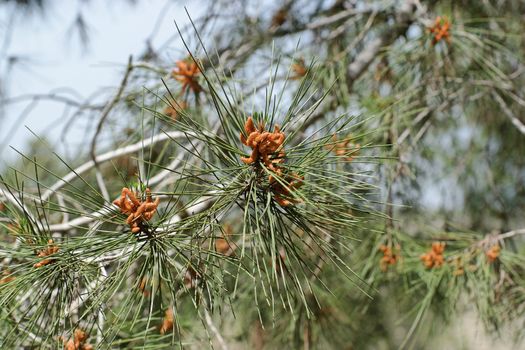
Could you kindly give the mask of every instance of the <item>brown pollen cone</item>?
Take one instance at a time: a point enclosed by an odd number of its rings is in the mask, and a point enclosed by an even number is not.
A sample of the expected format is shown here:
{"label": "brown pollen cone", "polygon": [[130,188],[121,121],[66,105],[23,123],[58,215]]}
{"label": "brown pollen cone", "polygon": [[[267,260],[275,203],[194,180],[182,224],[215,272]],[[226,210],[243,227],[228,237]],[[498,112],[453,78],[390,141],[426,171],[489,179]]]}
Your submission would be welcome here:
{"label": "brown pollen cone", "polygon": [[491,263],[495,262],[498,258],[500,254],[501,250],[499,244],[495,244],[486,252],[486,256],[489,262],[490,263]]}
{"label": "brown pollen cone", "polygon": [[[399,259],[399,254],[395,253],[391,247],[386,245],[381,245],[378,249],[383,253],[383,257],[380,260],[380,267],[383,272],[387,271],[389,266],[395,264]],[[396,246],[397,253],[400,249],[400,247]]]}
{"label": "brown pollen cone", "polygon": [[340,157],[349,162],[350,162],[358,155],[360,148],[360,144],[351,143],[351,139],[348,137],[340,141],[339,142],[335,133],[332,137],[333,143],[326,145],[326,148],[334,153],[338,157]]}
{"label": "brown pollen cone", "polygon": [[150,296],[150,292],[147,290],[148,284],[148,278],[146,277],[142,277],[139,285],[138,288],[142,293],[145,297],[149,297]]}
{"label": "brown pollen cone", "polygon": [[293,192],[301,187],[303,184],[304,177],[293,173],[292,174],[285,176],[282,183],[276,180],[273,181],[272,189],[274,193],[274,197],[278,204],[284,207],[293,204],[302,202],[297,198],[293,198],[292,193]]}
{"label": "brown pollen cone", "polygon": [[137,198],[137,194],[129,189],[124,187],[121,193],[121,197],[113,202],[114,205],[118,206],[122,214],[128,215],[126,222],[130,227],[132,233],[139,233],[142,229],[142,224],[146,221],[150,220],[156,212],[160,200],[158,197],[154,202],[152,199],[151,192],[149,188],[146,189],[146,200],[143,202]]}
{"label": "brown pollen cone", "polygon": [[443,254],[445,249],[445,243],[439,242],[433,242],[431,250],[427,253],[421,255],[420,259],[423,263],[425,267],[430,269],[435,267],[438,268],[442,266],[445,262]]}
{"label": "brown pollen cone", "polygon": [[88,337],[85,332],[78,328],[74,330],[73,338],[67,341],[64,341],[64,349],[67,350],[92,350],[93,346],[89,344],[86,344]]}
{"label": "brown pollen cone", "polygon": [[282,145],[285,139],[285,135],[280,131],[280,127],[277,125],[274,126],[274,132],[272,133],[264,130],[263,124],[260,124],[256,130],[252,117],[249,117],[244,126],[245,134],[241,133],[240,138],[241,142],[252,149],[251,157],[241,157],[241,160],[246,164],[252,164],[260,161],[269,169],[275,172],[276,170],[275,163],[278,163],[281,158],[284,157],[284,152],[280,152],[277,154],[277,158],[272,158],[278,151],[282,151]]}
{"label": "brown pollen cone", "polygon": [[229,238],[232,236],[233,230],[230,224],[225,224],[223,230],[224,231],[222,235],[222,237],[215,239],[215,250],[219,253],[224,255],[229,256],[233,254],[237,246],[234,242],[231,242]]}
{"label": "brown pollen cone", "polygon": [[8,270],[4,270],[6,271],[3,271],[1,276],[4,276],[0,278],[0,284],[2,284],[10,282],[14,280],[15,278]]}
{"label": "brown pollen cone", "polygon": [[432,44],[435,45],[444,38],[450,44],[451,38],[450,29],[451,25],[450,21],[445,17],[438,16],[435,21],[434,25],[429,28],[429,32],[434,36]]}
{"label": "brown pollen cone", "polygon": [[164,109],[163,113],[168,116],[173,120],[176,120],[180,113],[188,108],[188,104],[184,101],[173,101]]}
{"label": "brown pollen cone", "polygon": [[[37,256],[40,257],[46,257],[54,254],[58,252],[59,248],[55,245],[52,239],[51,238],[48,242],[48,247],[40,251]],[[34,264],[34,267],[37,268],[47,265],[56,260],[51,258],[46,258],[37,263]]]}
{"label": "brown pollen cone", "polygon": [[172,330],[174,323],[174,319],[173,308],[170,306],[165,312],[165,316],[164,316],[162,324],[160,327],[160,333],[163,334]]}
{"label": "brown pollen cone", "polygon": [[307,74],[308,70],[305,65],[305,63],[303,59],[298,59],[291,65],[291,69],[294,73],[294,75],[290,77],[290,79],[295,80],[299,79],[303,77]]}
{"label": "brown pollen cone", "polygon": [[285,8],[281,8],[272,16],[271,25],[273,28],[278,27],[285,23],[287,19],[288,15],[288,10]]}
{"label": "brown pollen cone", "polygon": [[[284,162],[285,153],[283,147],[285,136],[278,125],[274,125],[274,132],[265,131],[262,123],[256,128],[252,118],[253,117],[249,117],[244,126],[244,133],[241,132],[240,137],[241,142],[252,149],[251,157],[241,157],[241,161],[247,164],[262,164],[275,174],[268,177],[270,188],[274,194],[274,198],[280,206],[285,206],[300,202],[298,199],[291,199],[292,192],[300,188],[303,184],[304,177],[294,173],[285,174],[280,164]],[[280,178],[278,181],[274,175]]]}
{"label": "brown pollen cone", "polygon": [[202,88],[196,79],[201,72],[196,62],[191,59],[187,59],[183,60],[176,61],[176,67],[172,70],[172,75],[176,80],[182,83],[181,94],[184,94],[187,90],[191,90],[195,93],[198,93],[202,91]]}

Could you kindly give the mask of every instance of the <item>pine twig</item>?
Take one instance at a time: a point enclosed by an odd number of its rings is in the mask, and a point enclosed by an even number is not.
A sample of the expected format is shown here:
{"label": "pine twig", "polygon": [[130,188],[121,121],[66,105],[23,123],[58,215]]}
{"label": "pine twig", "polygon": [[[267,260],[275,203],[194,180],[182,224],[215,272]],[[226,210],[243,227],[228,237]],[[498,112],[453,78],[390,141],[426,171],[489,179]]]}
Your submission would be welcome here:
{"label": "pine twig", "polygon": [[205,319],[206,323],[212,332],[215,336],[220,345],[223,350],[227,350],[229,349],[224,339],[213,322],[213,321],[206,307],[203,307],[204,311]]}
{"label": "pine twig", "polygon": [[503,99],[499,94],[494,91],[491,93],[500,106],[507,117],[511,120],[512,124],[516,127],[518,131],[525,135],[525,124],[522,123],[514,114],[507,105]]}

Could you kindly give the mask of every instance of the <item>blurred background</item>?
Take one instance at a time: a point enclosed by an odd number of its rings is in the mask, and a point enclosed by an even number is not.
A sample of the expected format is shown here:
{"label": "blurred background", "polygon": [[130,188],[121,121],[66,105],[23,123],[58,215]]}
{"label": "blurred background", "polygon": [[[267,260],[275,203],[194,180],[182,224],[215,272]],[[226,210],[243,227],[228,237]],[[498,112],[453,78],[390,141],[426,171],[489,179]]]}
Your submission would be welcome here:
{"label": "blurred background", "polygon": [[134,0],[74,0],[70,1],[38,0],[19,1],[1,0],[0,5],[0,167],[17,158],[10,146],[22,151],[28,151],[28,144],[36,139],[32,132],[40,137],[44,137],[62,152],[81,147],[86,132],[82,127],[66,129],[70,110],[88,100],[95,104],[104,102],[105,92],[110,91],[118,84],[129,56],[138,58],[153,49],[164,47],[169,49],[162,52],[174,62],[184,49],[182,42],[176,37],[175,20],[183,27],[190,22],[184,8],[196,19],[203,13],[198,1]]}

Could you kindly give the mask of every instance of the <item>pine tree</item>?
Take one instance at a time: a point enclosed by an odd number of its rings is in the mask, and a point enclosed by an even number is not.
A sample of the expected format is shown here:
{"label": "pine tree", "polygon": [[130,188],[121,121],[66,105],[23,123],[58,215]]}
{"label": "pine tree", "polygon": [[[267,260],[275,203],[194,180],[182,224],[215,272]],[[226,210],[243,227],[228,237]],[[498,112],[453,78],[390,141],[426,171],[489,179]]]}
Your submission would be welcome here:
{"label": "pine tree", "polygon": [[174,55],[152,47],[123,67],[122,80],[100,108],[81,107],[93,115],[89,141],[74,162],[66,160],[41,138],[28,154],[20,152],[20,161],[0,177],[0,346],[5,349],[60,348],[79,350],[114,348],[253,348],[354,349],[433,348],[433,340],[442,338],[444,327],[474,308],[491,336],[511,336],[520,345],[525,311],[525,264],[523,239],[525,123],[520,116],[525,103],[520,87],[524,78],[521,14],[525,4],[517,1],[288,1],[279,4],[244,1],[221,2],[183,28],[173,28],[187,50]]}

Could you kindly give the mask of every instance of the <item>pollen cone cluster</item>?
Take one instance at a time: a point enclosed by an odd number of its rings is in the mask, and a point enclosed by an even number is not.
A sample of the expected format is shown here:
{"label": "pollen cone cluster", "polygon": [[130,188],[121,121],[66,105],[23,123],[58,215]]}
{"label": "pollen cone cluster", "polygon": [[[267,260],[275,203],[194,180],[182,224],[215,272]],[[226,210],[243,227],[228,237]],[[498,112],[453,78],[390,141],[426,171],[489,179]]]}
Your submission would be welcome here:
{"label": "pollen cone cluster", "polygon": [[280,206],[288,206],[295,203],[299,203],[300,200],[292,197],[292,192],[300,188],[303,184],[304,177],[293,173],[292,174],[284,176],[283,180],[282,178],[283,183],[272,179],[273,181],[272,189],[274,193],[274,198]]}
{"label": "pollen cone cluster", "polygon": [[433,46],[443,39],[445,39],[449,44],[450,42],[450,37],[451,39],[450,30],[451,24],[448,19],[444,17],[438,16],[435,21],[435,22],[433,26],[429,28],[430,33],[434,35],[434,37],[432,42]]}
{"label": "pollen cone cluster", "polygon": [[455,268],[455,269],[453,272],[453,276],[460,276],[464,275],[465,271],[462,259],[461,257],[455,257],[453,260],[453,264]]}
{"label": "pollen cone cluster", "polygon": [[164,114],[168,116],[173,120],[176,120],[181,113],[181,112],[185,110],[189,107],[188,106],[187,102],[183,101],[172,101],[164,110]]}
{"label": "pollen cone cluster", "polygon": [[281,8],[272,16],[271,25],[272,28],[278,27],[285,23],[287,19],[288,15],[288,10],[285,8]]}
{"label": "pollen cone cluster", "polygon": [[160,333],[163,334],[170,331],[173,327],[174,323],[174,318],[173,309],[174,308],[170,307],[165,311],[165,316],[164,316],[162,324],[160,327]]}
{"label": "pollen cone cluster", "polygon": [[294,73],[295,74],[290,77],[290,79],[295,80],[299,79],[303,77],[307,74],[308,70],[305,65],[305,63],[303,59],[298,59],[291,65],[291,69]]}
{"label": "pollen cone cluster", "polygon": [[222,237],[215,239],[215,248],[218,253],[228,256],[232,255],[237,247],[235,243],[231,241],[231,237],[233,233],[233,228],[228,224],[224,225]]}
{"label": "pollen cone cluster", "polygon": [[332,137],[333,143],[325,147],[335,153],[337,157],[342,157],[345,161],[351,162],[355,157],[358,153],[360,149],[360,144],[356,144],[352,143],[349,137],[340,141],[339,141],[337,137],[335,133]]}
{"label": "pollen cone cluster", "polygon": [[197,287],[201,281],[202,275],[197,271],[190,264],[187,269],[183,278],[183,281],[184,285],[187,289],[191,289]]}
{"label": "pollen cone cluster", "polygon": [[282,162],[284,157],[284,152],[282,149],[282,145],[285,139],[285,135],[280,131],[280,127],[277,125],[274,126],[274,132],[264,131],[264,126],[262,122],[256,130],[252,117],[249,117],[244,126],[245,133],[248,135],[247,139],[243,133],[240,134],[240,139],[243,144],[252,148],[252,152],[249,158],[241,157],[241,160],[246,164],[252,164],[260,160],[269,169],[275,172],[277,169],[276,165]]}
{"label": "pollen cone cluster", "polygon": [[127,188],[122,188],[121,197],[112,203],[120,208],[121,213],[128,215],[126,222],[130,227],[132,233],[137,233],[142,230],[141,226],[146,221],[148,221],[152,218],[156,211],[160,200],[157,198],[154,202],[152,199],[151,192],[149,188],[146,189],[146,200],[143,202],[137,198],[137,194]]}
{"label": "pollen cone cluster", "polygon": [[141,280],[139,285],[138,288],[142,293],[145,297],[149,297],[150,296],[150,292],[147,290],[148,286],[148,279],[147,277],[143,277]]}
{"label": "pollen cone cluster", "polygon": [[[48,242],[48,247],[40,251],[37,256],[40,257],[47,257],[59,251],[59,249],[54,243],[52,239],[51,238]],[[55,260],[51,258],[46,258],[35,264],[34,265],[35,269],[46,265],[51,263]]]}
{"label": "pollen cone cluster", "polygon": [[426,268],[441,267],[444,263],[444,258],[443,254],[445,249],[445,243],[433,242],[431,250],[427,253],[423,254],[420,258]]}
{"label": "pollen cone cluster", "polygon": [[491,263],[495,262],[498,258],[500,254],[501,249],[499,245],[497,244],[493,246],[486,252],[486,256],[489,262]]}
{"label": "pollen cone cluster", "polygon": [[244,126],[245,135],[241,131],[240,138],[241,142],[252,149],[251,157],[240,157],[245,164],[255,164],[262,163],[267,168],[281,178],[278,182],[273,175],[269,175],[269,181],[276,201],[282,206],[286,206],[298,201],[284,198],[290,196],[292,192],[302,186],[304,178],[294,173],[284,174],[282,168],[279,166],[284,160],[285,153],[283,149],[283,143],[285,139],[285,135],[280,130],[279,126],[275,124],[273,132],[265,131],[262,122],[256,129],[252,117],[249,117]]}
{"label": "pollen cone cluster", "polygon": [[182,60],[176,61],[176,66],[172,72],[172,76],[178,81],[182,83],[181,94],[184,94],[187,90],[191,90],[195,93],[198,93],[202,91],[202,88],[196,79],[201,72],[196,62],[191,59],[186,60]]}
{"label": "pollen cone cluster", "polygon": [[[391,247],[384,245],[380,245],[379,249],[383,254],[383,256],[380,260],[380,267],[382,271],[387,271],[389,265],[394,265],[399,259],[399,254],[395,253]],[[400,250],[400,246],[396,246],[396,251]]]}
{"label": "pollen cone cluster", "polygon": [[5,270],[5,272],[4,270],[0,276],[2,276],[4,277],[0,277],[0,284],[2,284],[10,282],[16,278],[7,270]]}
{"label": "pollen cone cluster", "polygon": [[78,328],[74,330],[73,338],[67,341],[64,341],[64,349],[67,350],[92,350],[93,346],[89,344],[86,344],[88,337],[85,332]]}

